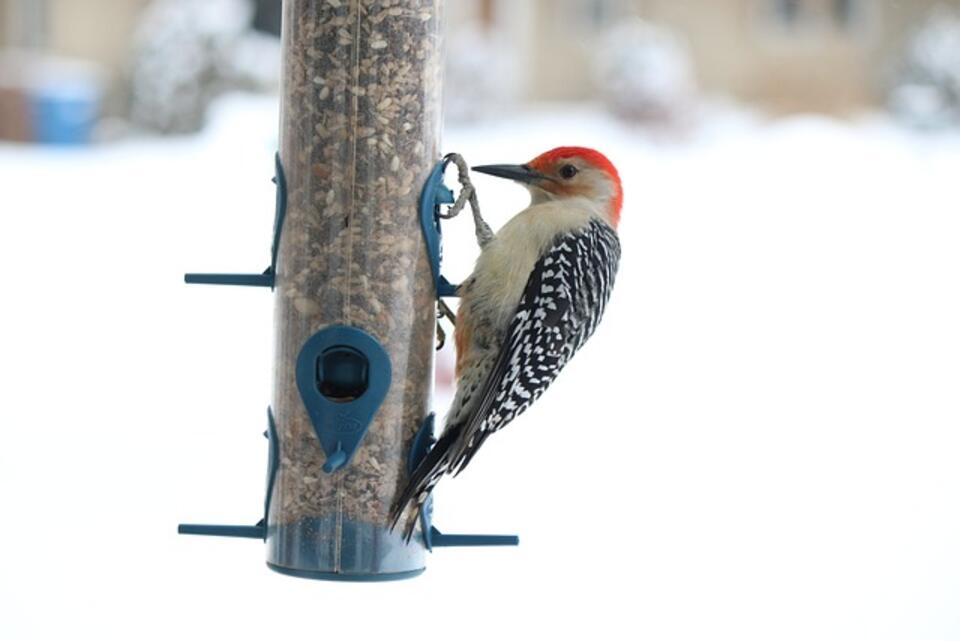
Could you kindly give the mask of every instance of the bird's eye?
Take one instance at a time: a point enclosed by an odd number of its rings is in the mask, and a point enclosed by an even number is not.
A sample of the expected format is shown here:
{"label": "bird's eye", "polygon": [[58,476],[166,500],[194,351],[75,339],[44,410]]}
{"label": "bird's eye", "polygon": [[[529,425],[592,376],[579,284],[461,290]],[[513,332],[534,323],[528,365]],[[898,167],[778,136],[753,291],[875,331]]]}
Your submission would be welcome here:
{"label": "bird's eye", "polygon": [[570,164],[566,164],[560,168],[559,173],[561,177],[568,180],[572,178],[578,173],[578,169],[574,165]]}

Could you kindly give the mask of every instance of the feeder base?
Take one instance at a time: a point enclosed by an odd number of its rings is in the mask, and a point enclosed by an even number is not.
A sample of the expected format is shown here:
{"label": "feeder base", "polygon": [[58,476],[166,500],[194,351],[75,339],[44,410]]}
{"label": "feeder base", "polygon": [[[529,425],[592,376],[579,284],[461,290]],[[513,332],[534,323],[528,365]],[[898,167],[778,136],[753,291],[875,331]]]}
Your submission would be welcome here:
{"label": "feeder base", "polygon": [[408,571],[382,574],[352,574],[304,570],[280,566],[267,562],[267,566],[272,570],[284,575],[317,580],[347,581],[354,582],[378,582],[400,580],[416,577],[423,573],[425,568]]}

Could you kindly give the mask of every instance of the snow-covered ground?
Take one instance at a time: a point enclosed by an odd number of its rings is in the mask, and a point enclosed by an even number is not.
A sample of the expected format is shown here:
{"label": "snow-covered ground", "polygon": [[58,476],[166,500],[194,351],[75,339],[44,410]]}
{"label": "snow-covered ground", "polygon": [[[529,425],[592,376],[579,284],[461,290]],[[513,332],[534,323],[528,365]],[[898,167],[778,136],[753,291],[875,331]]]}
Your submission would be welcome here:
{"label": "snow-covered ground", "polygon": [[[268,261],[277,108],[269,99],[233,98],[220,103],[213,127],[197,138],[131,141],[82,151],[0,146],[0,265],[6,275],[0,336],[1,505],[0,638],[299,638],[348,632],[361,638],[414,638],[441,633],[466,638],[546,638],[941,640],[960,638],[960,251],[960,135],[915,135],[878,116],[845,123],[812,116],[771,122],[721,109],[698,130],[673,141],[622,125],[587,107],[540,108],[497,122],[447,129],[444,145],[474,163],[521,162],[558,143],[596,146],[618,163],[626,186],[622,269],[607,318],[595,337],[537,406],[487,444],[466,474],[439,487],[435,522],[446,531],[517,532],[520,549],[440,549],[422,578],[391,585],[340,585],[293,580],[266,571],[257,542],[176,537],[177,521],[255,522],[261,505],[266,449],[261,433],[270,392],[271,300],[267,291],[183,286],[183,271],[260,271]],[[525,203],[521,189],[493,178],[477,177],[484,214],[497,227]],[[467,217],[447,226],[446,271],[455,280],[468,272],[476,251]]]}

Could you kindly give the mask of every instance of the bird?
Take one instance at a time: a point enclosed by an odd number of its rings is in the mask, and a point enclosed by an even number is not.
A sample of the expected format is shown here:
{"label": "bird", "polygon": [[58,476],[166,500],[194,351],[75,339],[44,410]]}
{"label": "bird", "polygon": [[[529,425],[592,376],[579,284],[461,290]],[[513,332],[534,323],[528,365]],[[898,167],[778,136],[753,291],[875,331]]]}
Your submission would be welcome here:
{"label": "bird", "polygon": [[402,533],[408,543],[431,491],[444,475],[462,473],[489,436],[503,428],[535,402],[598,326],[607,305],[619,265],[621,250],[617,231],[623,200],[623,190],[617,169],[607,157],[592,148],[571,146],[551,149],[522,165],[503,164],[476,166],[473,171],[511,180],[528,188],[531,204],[511,218],[482,248],[473,271],[458,289],[460,300],[455,326],[457,389],[440,438],[413,471],[390,511],[391,530],[395,529],[409,505],[415,508]]}

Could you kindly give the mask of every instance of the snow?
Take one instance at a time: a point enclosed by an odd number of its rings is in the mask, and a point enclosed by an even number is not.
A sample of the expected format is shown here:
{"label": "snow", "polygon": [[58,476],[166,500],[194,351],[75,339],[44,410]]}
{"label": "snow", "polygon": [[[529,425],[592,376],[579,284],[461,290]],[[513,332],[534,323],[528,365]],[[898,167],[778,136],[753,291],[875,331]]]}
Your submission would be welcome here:
{"label": "snow", "polygon": [[145,9],[139,21],[132,56],[130,78],[130,116],[135,124],[149,130],[170,133],[191,133],[200,130],[206,121],[207,108],[217,95],[236,89],[270,91],[279,87],[280,59],[280,44],[277,38],[250,29],[255,9],[253,0],[156,0]]}
{"label": "snow", "polygon": [[594,67],[603,100],[613,112],[627,119],[650,122],[683,120],[692,107],[695,90],[693,66],[689,52],[683,40],[667,28],[638,20],[621,22],[607,32],[594,56]]}
{"label": "snow", "polygon": [[515,101],[521,87],[521,80],[517,63],[518,53],[507,33],[476,23],[468,22],[457,27],[445,40],[444,71],[443,79],[444,117],[448,123],[467,123],[501,116]]}
{"label": "snow", "polygon": [[[179,522],[253,523],[261,506],[266,445],[260,435],[269,398],[272,304],[267,291],[183,286],[183,271],[259,271],[266,267],[273,213],[272,164],[278,110],[273,100],[234,96],[217,103],[210,128],[195,138],[135,140],[81,151],[0,145],[2,267],[7,276],[3,317],[0,500],[8,517],[0,539],[5,558],[0,580],[0,637],[6,639],[314,636],[351,632],[364,638],[421,638],[424,624],[470,639],[545,637],[688,639],[953,639],[960,633],[955,607],[960,593],[960,465],[960,333],[960,225],[956,197],[960,136],[910,133],[878,115],[846,123],[813,116],[771,121],[729,108],[717,109],[683,139],[659,139],[587,107],[541,106],[468,129],[448,128],[444,145],[475,163],[520,162],[557,143],[596,145],[619,165],[627,192],[621,231],[625,258],[607,317],[594,338],[535,407],[487,444],[466,473],[438,488],[435,522],[445,531],[516,532],[522,537],[519,549],[442,549],[430,556],[427,574],[411,582],[377,585],[316,584],[275,575],[262,566],[263,547],[252,541],[177,537]],[[493,178],[477,177],[484,214],[496,228],[525,203],[521,189]],[[476,252],[468,217],[448,224],[445,270],[454,281],[467,274]]]}
{"label": "snow", "polygon": [[960,14],[957,10],[941,5],[935,7],[922,25],[912,36],[901,60],[897,78],[890,94],[891,108],[898,116],[911,125],[923,128],[933,128],[955,126],[960,122]]}

